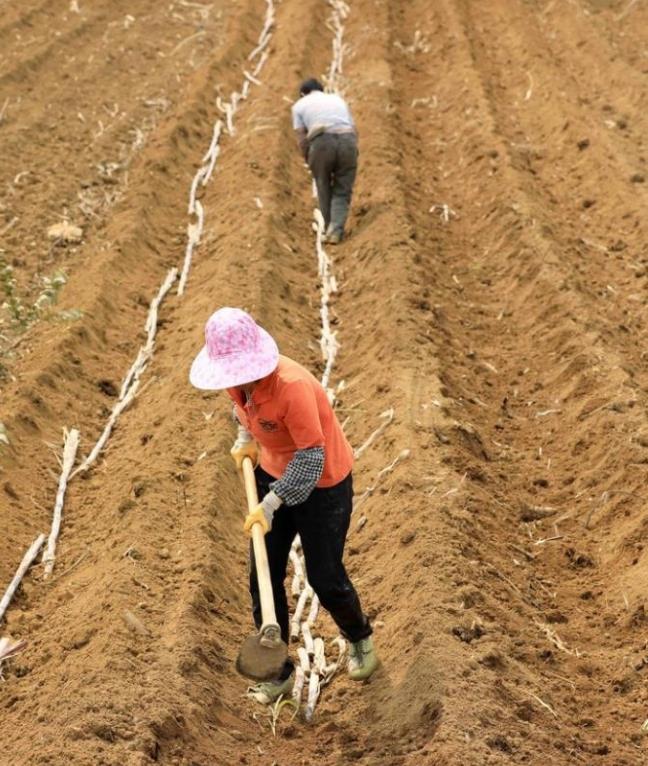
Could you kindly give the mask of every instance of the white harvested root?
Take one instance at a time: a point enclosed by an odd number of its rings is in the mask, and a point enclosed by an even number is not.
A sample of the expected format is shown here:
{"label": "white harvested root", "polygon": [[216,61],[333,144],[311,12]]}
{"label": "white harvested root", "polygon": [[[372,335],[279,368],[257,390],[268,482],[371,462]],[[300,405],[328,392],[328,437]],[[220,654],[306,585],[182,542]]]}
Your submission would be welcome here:
{"label": "white harvested root", "polygon": [[145,325],[147,336],[146,344],[140,349],[134,363],[129,370],[122,384],[118,401],[112,411],[102,433],[90,453],[78,467],[71,473],[70,479],[81,472],[85,472],[95,461],[109,439],[115,424],[122,412],[132,403],[139,389],[139,380],[153,355],[155,338],[157,330],[157,319],[159,307],[164,297],[172,286],[177,276],[177,269],[173,268],[168,273],[157,294],[151,303]]}
{"label": "white harvested root", "polygon": [[2,667],[2,662],[13,657],[24,649],[27,645],[27,641],[23,640],[16,641],[8,637],[2,637],[0,640],[0,680],[3,680]]}
{"label": "white harvested root", "polygon": [[7,636],[4,637],[0,638],[0,663],[5,660],[14,656],[23,650],[27,645],[27,640],[14,640]]}
{"label": "white harvested root", "polygon": [[143,636],[150,636],[150,631],[139,618],[134,615],[130,610],[124,610],[122,617],[123,621],[130,630]]}
{"label": "white harvested root", "polygon": [[16,641],[7,636],[0,638],[0,662],[16,655],[26,647],[28,641],[24,640]]}
{"label": "white harvested root", "polygon": [[123,380],[118,399],[119,402],[124,399],[132,385],[136,376],[139,378],[145,367],[148,361],[148,354],[143,346],[139,350],[135,360],[129,369]]}
{"label": "white harvested root", "polygon": [[220,154],[220,140],[223,126],[231,137],[235,134],[234,118],[240,101],[247,98],[251,83],[262,85],[257,77],[266,62],[268,54],[267,47],[272,36],[272,29],[274,22],[274,0],[266,0],[266,13],[258,44],[248,57],[249,62],[258,57],[256,65],[251,73],[243,68],[244,79],[240,91],[232,91],[229,102],[224,102],[220,95],[216,100],[216,106],[224,116],[225,121],[217,120],[214,125],[210,146],[202,159],[202,164],[195,174],[190,187],[188,211],[188,215],[196,215],[199,220],[195,223],[189,223],[187,227],[187,241],[182,269],[177,291],[179,297],[184,294],[195,248],[200,244],[204,221],[204,212],[200,202],[197,198],[198,188],[206,186],[211,178]]}
{"label": "white harvested root", "polygon": [[177,290],[177,295],[182,296],[184,293],[187,280],[192,261],[194,248],[199,244],[204,222],[204,211],[202,205],[199,200],[195,200],[195,208],[198,219],[198,223],[189,223],[187,226],[187,242],[182,270]]}
{"label": "white harvested root", "polygon": [[145,345],[141,347],[135,360],[124,379],[120,391],[119,400],[124,399],[133,383],[138,380],[148,364],[154,352],[154,344],[157,328],[158,313],[161,302],[171,288],[177,276],[177,268],[172,268],[167,274],[156,295],[151,302],[145,325],[147,336]]}
{"label": "white harvested root", "polygon": [[188,209],[188,214],[193,215],[196,211],[196,202],[197,204],[196,196],[198,185],[202,183],[204,178],[207,174],[208,170],[208,166],[206,165],[199,168],[191,182]]}
{"label": "white harvested root", "polygon": [[429,210],[430,213],[434,213],[435,211],[439,210],[440,219],[445,223],[449,223],[451,218],[458,218],[457,212],[450,208],[448,204],[443,203],[433,205]]}
{"label": "white harvested root", "polygon": [[[291,584],[291,593],[294,598],[299,599],[302,591],[306,585],[306,580],[304,572],[304,566],[302,556],[300,553],[301,541],[298,535],[293,542],[289,555],[293,568],[294,573]],[[291,632],[291,638],[297,639],[299,632],[299,620],[293,624],[293,628],[294,636]]]}
{"label": "white harvested root", "polygon": [[274,5],[273,0],[266,0],[267,6],[264,25],[258,39],[258,46],[248,55],[248,60],[251,60],[261,53],[268,43],[271,37],[271,29],[274,24]]}
{"label": "white harvested root", "polygon": [[306,678],[310,671],[310,662],[309,655],[303,647],[299,647],[297,651],[298,655],[299,663],[295,670],[295,680],[293,688],[292,697],[296,704],[301,704],[302,696]]}
{"label": "white harvested root", "polygon": [[347,643],[345,639],[339,636],[334,639],[332,643],[338,647],[338,659],[331,663],[325,664],[324,668],[321,672],[321,685],[323,686],[329,683],[337,672],[339,671],[345,662],[347,650]]}
{"label": "white harvested root", "polygon": [[558,715],[552,706],[543,700],[538,696],[534,694],[529,692],[529,696],[537,701],[543,708],[547,710],[557,719]]}
{"label": "white harvested root", "polygon": [[[315,624],[319,609],[319,599],[314,595],[303,574],[304,569],[303,556],[299,551],[300,542],[297,538],[291,551],[291,560],[294,568],[293,585],[293,594],[297,591],[300,575],[303,581],[303,589],[299,597],[291,625],[291,638],[298,638],[301,618],[308,597],[313,597],[306,621],[301,623],[301,632],[304,645],[298,651],[314,657],[314,667],[309,676],[305,668],[303,679],[299,673],[300,685],[295,699],[301,700],[303,684],[308,676],[308,697],[305,713],[306,721],[312,720],[326,668],[323,640],[318,637],[313,641],[311,629]],[[336,334],[332,329],[330,314],[331,297],[337,292],[337,284],[333,271],[333,263],[322,245],[325,231],[324,219],[319,209],[315,209],[312,227],[315,234],[315,244],[320,282],[320,313],[321,327],[320,344],[324,367],[321,383],[326,390],[331,403],[335,403],[335,391],[329,385],[339,346]],[[333,32],[331,65],[326,79],[328,90],[336,90],[338,77],[342,74],[343,58],[346,48],[343,40],[344,28],[343,22],[350,10],[345,0],[329,0],[332,12],[328,25]],[[388,421],[364,443],[360,451],[364,451],[391,421],[393,413]],[[313,182],[313,197],[318,196]],[[267,55],[266,49],[262,55]],[[309,596],[304,595],[310,591]]]}
{"label": "white harvested root", "polygon": [[116,422],[121,414],[132,402],[139,388],[139,381],[135,381],[130,388],[124,399],[118,402],[113,409],[105,426],[98,440],[89,454],[70,476],[72,478],[81,472],[87,471],[94,462],[103,449],[109,438]]}
{"label": "white harvested root", "polygon": [[262,86],[262,82],[253,75],[248,72],[247,70],[243,70],[243,73],[247,80],[248,80],[258,86]]}
{"label": "white harvested root", "polygon": [[338,636],[331,642],[338,647],[338,662],[342,661],[346,653],[348,647],[347,642],[342,636]]}
{"label": "white harvested root", "polygon": [[297,653],[299,661],[299,665],[304,672],[306,674],[310,672],[311,666],[309,654],[303,646],[301,646],[297,649]]}
{"label": "white harvested root", "polygon": [[54,508],[52,526],[48,539],[46,549],[43,554],[42,561],[44,565],[44,579],[52,573],[55,561],[56,544],[60,530],[62,518],[62,513],[67,485],[70,473],[74,464],[79,443],[79,432],[76,428],[69,431],[64,429],[64,445],[62,466]]}
{"label": "white harvested root", "polygon": [[[327,390],[329,381],[339,348],[336,333],[332,331],[329,313],[330,298],[337,290],[337,284],[332,272],[332,262],[324,249],[322,241],[325,226],[323,217],[319,209],[315,209],[313,226],[316,236],[316,249],[318,260],[318,266],[321,285],[320,315],[322,328],[321,333],[320,345],[325,366],[321,381],[322,386]],[[333,398],[333,392],[329,392],[329,398]]]}
{"label": "white harvested root", "polygon": [[269,52],[266,50],[264,50],[258,60],[257,64],[254,69],[252,73],[255,76],[257,76],[263,68],[269,56]]}
{"label": "white harvested root", "polygon": [[298,541],[296,540],[291,549],[289,556],[294,569],[295,575],[298,576],[303,585],[305,582],[304,567],[300,556],[297,551],[298,547]]}
{"label": "white harvested root", "polygon": [[68,221],[64,221],[53,225],[48,228],[47,233],[49,239],[61,242],[79,243],[82,239],[83,235],[83,230],[79,227],[69,223]]}
{"label": "white harvested root", "polygon": [[229,135],[233,136],[235,132],[233,121],[234,112],[234,108],[232,103],[225,103],[225,111],[226,127]]}
{"label": "white harvested root", "polygon": [[366,489],[354,504],[354,511],[372,494],[386,475],[393,471],[397,465],[408,457],[410,453],[410,449],[404,449],[399,454],[391,463],[380,471],[377,475],[373,485]]}
{"label": "white harvested root", "polygon": [[291,583],[291,594],[294,598],[298,598],[301,592],[302,588],[302,583],[297,573],[295,573],[292,578]]}
{"label": "white harvested root", "polygon": [[7,609],[24,576],[37,556],[46,538],[45,534],[40,534],[31,545],[25,554],[12,580],[0,601],[0,620],[2,620]]}
{"label": "white harvested root", "polygon": [[304,716],[306,721],[311,721],[313,716],[316,705],[319,697],[321,685],[320,684],[319,673],[312,669],[309,679],[307,701]]}
{"label": "white harvested root", "polygon": [[309,656],[314,656],[314,643],[310,627],[308,623],[304,621],[301,625],[301,630],[303,641],[303,645]]}
{"label": "white harvested root", "polygon": [[299,635],[301,618],[307,601],[312,593],[312,589],[308,586],[303,589],[299,597],[291,623],[291,639],[297,639]]}
{"label": "white harvested root", "polygon": [[344,27],[343,22],[350,10],[349,5],[341,0],[329,0],[329,5],[333,8],[329,23],[329,28],[333,30],[332,49],[332,58],[327,77],[326,77],[328,89],[335,92],[337,86],[337,81],[343,70],[343,55],[347,50],[347,46],[343,43]]}
{"label": "white harvested root", "polygon": [[370,447],[373,443],[384,431],[394,419],[394,409],[390,408],[379,415],[383,422],[365,441],[362,445],[354,450],[354,456],[356,459],[360,457],[364,451]]}
{"label": "white harvested root", "polygon": [[314,638],[314,644],[313,665],[316,671],[321,674],[325,671],[326,666],[325,653],[325,647],[323,639],[320,637]]}
{"label": "white harvested root", "polygon": [[202,186],[205,186],[210,180],[217,160],[220,153],[219,141],[223,123],[218,119],[214,126],[212,141],[209,148],[202,161],[207,164],[205,166],[205,171],[202,178]]}
{"label": "white harvested root", "polygon": [[310,627],[313,627],[316,621],[319,610],[320,603],[318,598],[316,594],[314,594],[312,599],[310,608],[308,616],[306,621]]}
{"label": "white harvested root", "polygon": [[579,658],[582,654],[577,648],[571,648],[567,646],[556,632],[548,625],[539,621],[535,620],[534,621],[537,627],[545,634],[548,639],[556,648],[565,653]]}
{"label": "white harvested root", "polygon": [[328,683],[333,676],[336,672],[338,668],[337,660],[326,665],[324,671],[323,675],[322,684]]}
{"label": "white harvested root", "polygon": [[295,669],[295,677],[291,697],[297,705],[301,705],[303,690],[305,682],[305,672],[301,666],[297,666]]}

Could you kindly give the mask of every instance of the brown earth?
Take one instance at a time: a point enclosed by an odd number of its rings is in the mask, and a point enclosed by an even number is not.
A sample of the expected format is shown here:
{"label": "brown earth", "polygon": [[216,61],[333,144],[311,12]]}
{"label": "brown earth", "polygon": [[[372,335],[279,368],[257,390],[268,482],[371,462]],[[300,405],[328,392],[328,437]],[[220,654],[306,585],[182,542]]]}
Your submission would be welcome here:
{"label": "brown earth", "polygon": [[[29,640],[28,649],[5,667],[0,689],[1,765],[109,766],[248,764],[271,766],[551,764],[639,765],[647,760],[641,726],[648,714],[644,533],[648,444],[645,304],[648,272],[646,183],[648,8],[625,0],[497,0],[352,0],[345,28],[346,54],[342,84],[360,125],[361,165],[348,240],[332,252],[338,284],[333,315],[341,346],[333,383],[341,382],[338,411],[355,446],[378,425],[380,412],[394,406],[396,421],[359,460],[354,477],[359,495],[405,447],[412,452],[362,505],[365,525],[352,524],[347,562],[374,623],[383,667],[369,683],[355,687],[341,675],[325,690],[312,725],[283,715],[274,738],[264,709],[247,700],[232,665],[240,640],[250,632],[240,486],[227,454],[233,434],[225,400],[191,390],[186,375],[210,311],[223,304],[247,307],[278,339],[283,351],[321,372],[317,270],[310,226],[312,199],[286,115],[300,77],[328,70],[331,40],[326,0],[282,0],[262,82],[237,114],[237,133],[224,139],[217,172],[203,194],[207,229],[182,300],[171,294],[161,309],[156,354],[135,404],[124,414],[104,456],[88,476],[71,482],[54,580],[45,584],[34,566],[0,630]],[[263,21],[262,0],[232,3],[77,2],[4,3],[0,42],[0,210],[0,257],[14,268],[18,294],[26,307],[58,269],[68,274],[57,303],[28,321],[2,309],[0,417],[11,443],[0,452],[0,583],[7,583],[30,541],[50,523],[61,428],[79,427],[84,455],[102,428],[120,382],[141,343],[148,302],[184,250],[188,188],[218,116],[214,98],[236,88]],[[64,217],[85,229],[82,244],[48,243],[46,229]],[[122,619],[126,609],[141,619],[147,634],[132,633]],[[322,635],[335,636],[327,618]]]}

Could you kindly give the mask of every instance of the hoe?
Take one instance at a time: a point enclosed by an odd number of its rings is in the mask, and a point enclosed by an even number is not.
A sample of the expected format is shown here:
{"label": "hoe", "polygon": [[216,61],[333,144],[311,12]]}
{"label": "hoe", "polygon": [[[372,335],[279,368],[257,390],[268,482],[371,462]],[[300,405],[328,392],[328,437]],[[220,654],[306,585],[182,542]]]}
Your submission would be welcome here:
{"label": "hoe", "polygon": [[[261,681],[276,679],[284,665],[288,652],[286,644],[282,639],[276,615],[263,529],[259,523],[252,525],[252,539],[261,605],[262,624],[258,633],[250,636],[243,642],[236,663],[237,671],[250,679]],[[247,457],[243,459],[242,468],[249,512],[258,505],[258,499],[252,461]]]}

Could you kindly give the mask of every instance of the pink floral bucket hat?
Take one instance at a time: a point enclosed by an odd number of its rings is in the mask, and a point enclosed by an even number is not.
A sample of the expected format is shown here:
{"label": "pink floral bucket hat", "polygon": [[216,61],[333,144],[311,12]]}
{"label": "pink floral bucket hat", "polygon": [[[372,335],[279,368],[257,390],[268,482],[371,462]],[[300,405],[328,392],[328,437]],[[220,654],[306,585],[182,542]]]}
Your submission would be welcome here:
{"label": "pink floral bucket hat", "polygon": [[269,333],[256,324],[250,315],[240,309],[223,307],[210,316],[205,327],[206,344],[195,359],[190,370],[190,381],[196,388],[204,390],[218,390],[243,385],[262,378],[274,371],[278,363],[279,351],[276,343]]}

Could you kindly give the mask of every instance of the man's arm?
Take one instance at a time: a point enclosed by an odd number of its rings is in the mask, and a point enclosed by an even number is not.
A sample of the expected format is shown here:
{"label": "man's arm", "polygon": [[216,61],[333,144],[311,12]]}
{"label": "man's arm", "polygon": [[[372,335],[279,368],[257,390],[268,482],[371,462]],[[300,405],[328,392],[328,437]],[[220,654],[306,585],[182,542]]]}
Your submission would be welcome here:
{"label": "man's arm", "polygon": [[299,148],[300,152],[306,161],[308,157],[308,145],[307,132],[304,127],[300,127],[295,130],[296,135]]}
{"label": "man's arm", "polygon": [[299,150],[305,160],[307,160],[308,150],[307,127],[302,113],[302,98],[291,107],[292,121],[292,126],[295,131],[298,144]]}

